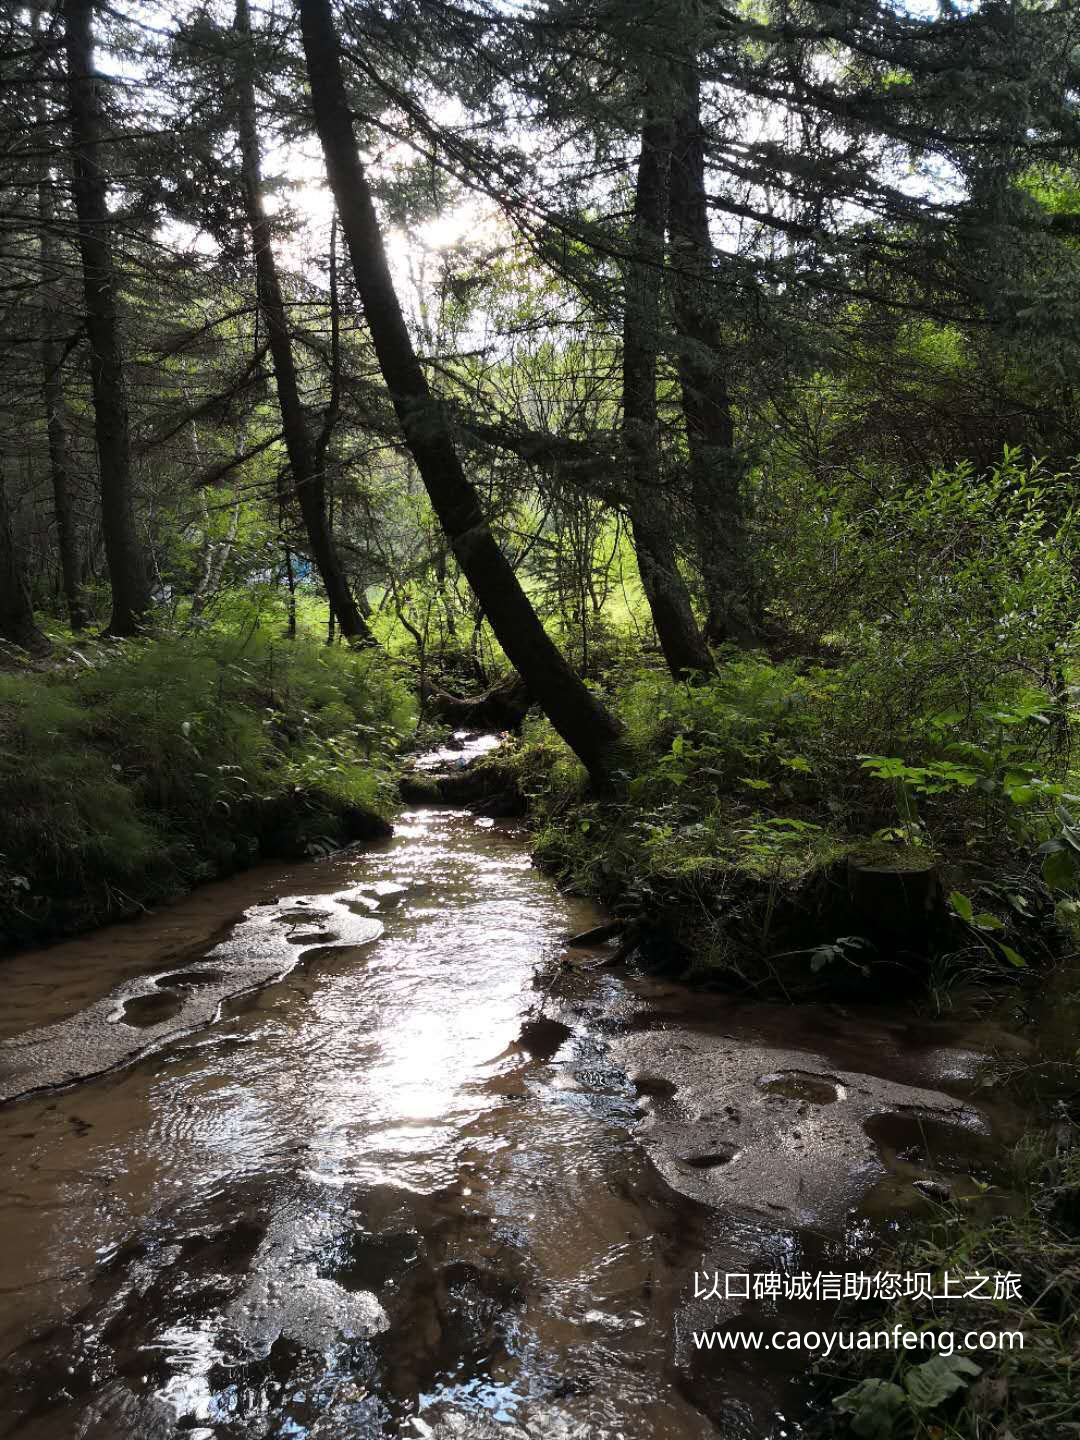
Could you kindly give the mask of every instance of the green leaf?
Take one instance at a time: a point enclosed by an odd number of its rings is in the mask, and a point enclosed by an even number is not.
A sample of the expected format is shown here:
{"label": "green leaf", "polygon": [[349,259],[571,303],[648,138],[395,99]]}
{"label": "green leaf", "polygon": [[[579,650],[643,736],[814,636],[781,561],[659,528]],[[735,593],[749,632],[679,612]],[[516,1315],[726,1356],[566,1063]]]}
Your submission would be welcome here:
{"label": "green leaf", "polygon": [[997,942],[999,949],[1010,964],[1017,968],[1026,968],[1026,961],[1018,952],[1002,942]]}
{"label": "green leaf", "polygon": [[1030,785],[1025,784],[1006,787],[1006,793],[1010,801],[1018,806],[1028,804],[1036,795],[1036,788]]}
{"label": "green leaf", "polygon": [[863,1440],[890,1440],[894,1432],[896,1419],[906,1407],[908,1400],[903,1390],[895,1383],[877,1378],[869,1378],[834,1399],[833,1406],[839,1412],[850,1416],[850,1429]]}
{"label": "green leaf", "polygon": [[865,755],[859,757],[862,767],[871,771],[875,778],[884,779],[899,779],[921,777],[924,772],[915,770],[904,762],[902,758]]}
{"label": "green leaf", "polygon": [[982,912],[974,915],[971,922],[978,928],[982,930],[998,930],[1004,928],[1003,922],[996,916],[989,912]]}
{"label": "green leaf", "polygon": [[974,923],[974,913],[971,900],[965,895],[957,891],[952,891],[949,896],[949,903],[955,914],[968,923]]}
{"label": "green leaf", "polygon": [[1077,874],[1077,864],[1069,850],[1063,848],[1050,851],[1046,854],[1041,867],[1042,878],[1050,889],[1070,889],[1075,882]]}
{"label": "green leaf", "polygon": [[932,1410],[968,1384],[970,1379],[981,1375],[980,1367],[964,1356],[954,1355],[948,1356],[939,1354],[908,1371],[905,1377],[905,1383],[912,1408],[919,1410]]}

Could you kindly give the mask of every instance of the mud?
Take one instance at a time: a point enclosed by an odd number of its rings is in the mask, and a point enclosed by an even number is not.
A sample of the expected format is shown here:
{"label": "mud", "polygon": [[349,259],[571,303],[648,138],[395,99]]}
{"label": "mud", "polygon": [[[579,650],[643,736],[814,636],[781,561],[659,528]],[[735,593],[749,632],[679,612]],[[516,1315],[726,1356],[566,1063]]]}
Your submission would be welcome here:
{"label": "mud", "polygon": [[131,1062],[185,1033],[214,1022],[225,1000],[283,979],[311,949],[364,947],[381,934],[383,925],[369,916],[361,894],[346,890],[317,899],[307,896],[289,896],[248,910],[227,938],[208,952],[205,966],[198,964],[178,973],[137,977],[78,1012],[49,1026],[32,1029],[0,1042],[0,1102],[12,1100],[37,1090],[67,1085]]}
{"label": "mud", "polygon": [[612,1051],[644,1097],[646,1116],[636,1130],[658,1169],[673,1190],[703,1204],[785,1215],[804,1227],[841,1223],[852,1206],[889,1169],[890,1151],[876,1141],[899,1129],[909,1138],[928,1132],[949,1135],[949,1152],[963,1156],[968,1139],[986,1137],[990,1128],[978,1111],[938,1091],[900,1084],[872,1074],[838,1069],[824,1055],[750,1045],[684,1029],[635,1035],[615,1045]]}

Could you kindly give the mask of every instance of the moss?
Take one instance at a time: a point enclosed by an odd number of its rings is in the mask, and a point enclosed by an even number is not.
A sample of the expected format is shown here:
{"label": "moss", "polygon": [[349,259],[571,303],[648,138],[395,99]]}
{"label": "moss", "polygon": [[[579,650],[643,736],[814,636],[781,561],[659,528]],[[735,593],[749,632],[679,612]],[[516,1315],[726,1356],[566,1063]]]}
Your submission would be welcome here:
{"label": "moss", "polygon": [[433,775],[423,771],[411,770],[403,774],[399,782],[399,790],[402,797],[406,802],[416,804],[435,804],[442,798],[438,779]]}
{"label": "moss", "polygon": [[848,859],[858,866],[886,870],[896,873],[916,873],[933,868],[937,863],[935,855],[924,846],[908,845],[901,842],[872,841],[860,840],[849,846]]}

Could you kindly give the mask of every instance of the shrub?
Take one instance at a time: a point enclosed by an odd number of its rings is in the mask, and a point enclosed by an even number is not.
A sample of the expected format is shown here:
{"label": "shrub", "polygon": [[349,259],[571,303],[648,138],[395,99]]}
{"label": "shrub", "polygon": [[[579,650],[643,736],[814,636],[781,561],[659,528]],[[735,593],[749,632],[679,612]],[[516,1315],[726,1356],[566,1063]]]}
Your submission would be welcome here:
{"label": "shrub", "polygon": [[0,674],[0,782],[7,802],[0,876],[0,934],[16,940],[82,924],[160,897],[201,878],[249,861],[269,844],[296,852],[348,835],[359,813],[387,814],[395,802],[388,763],[394,749],[415,718],[411,696],[382,655],[320,645],[305,637],[286,643],[245,615],[204,631],[168,631],[153,638],[68,648],[64,662],[51,670]]}

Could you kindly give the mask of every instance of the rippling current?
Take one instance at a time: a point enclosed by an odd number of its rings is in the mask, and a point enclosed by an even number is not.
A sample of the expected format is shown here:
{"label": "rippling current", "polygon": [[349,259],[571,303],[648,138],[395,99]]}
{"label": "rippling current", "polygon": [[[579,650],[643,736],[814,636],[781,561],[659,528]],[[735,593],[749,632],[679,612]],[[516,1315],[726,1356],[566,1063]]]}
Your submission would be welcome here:
{"label": "rippling current", "polygon": [[[130,1067],[60,1092],[35,1095],[0,1112],[7,1163],[0,1201],[3,1409],[22,1436],[264,1436],[478,1433],[543,1416],[544,1434],[642,1434],[708,1434],[709,1426],[664,1377],[668,1335],[652,1319],[657,1218],[639,1187],[641,1162],[626,1137],[633,1092],[570,1024],[543,1018],[533,975],[568,933],[596,918],[584,904],[566,901],[531,865],[520,833],[458,812],[430,810],[406,815],[385,847],[303,869],[315,913],[322,894],[357,893],[385,931],[361,947],[306,950],[285,981],[229,1003],[217,1025],[172,1042]],[[58,981],[84,990],[92,961],[122,974],[130,949],[184,955],[184,919],[174,911],[55,949]],[[296,891],[297,874],[272,871],[212,887],[196,899],[197,923]],[[34,989],[42,974],[16,959],[8,982]]]}

